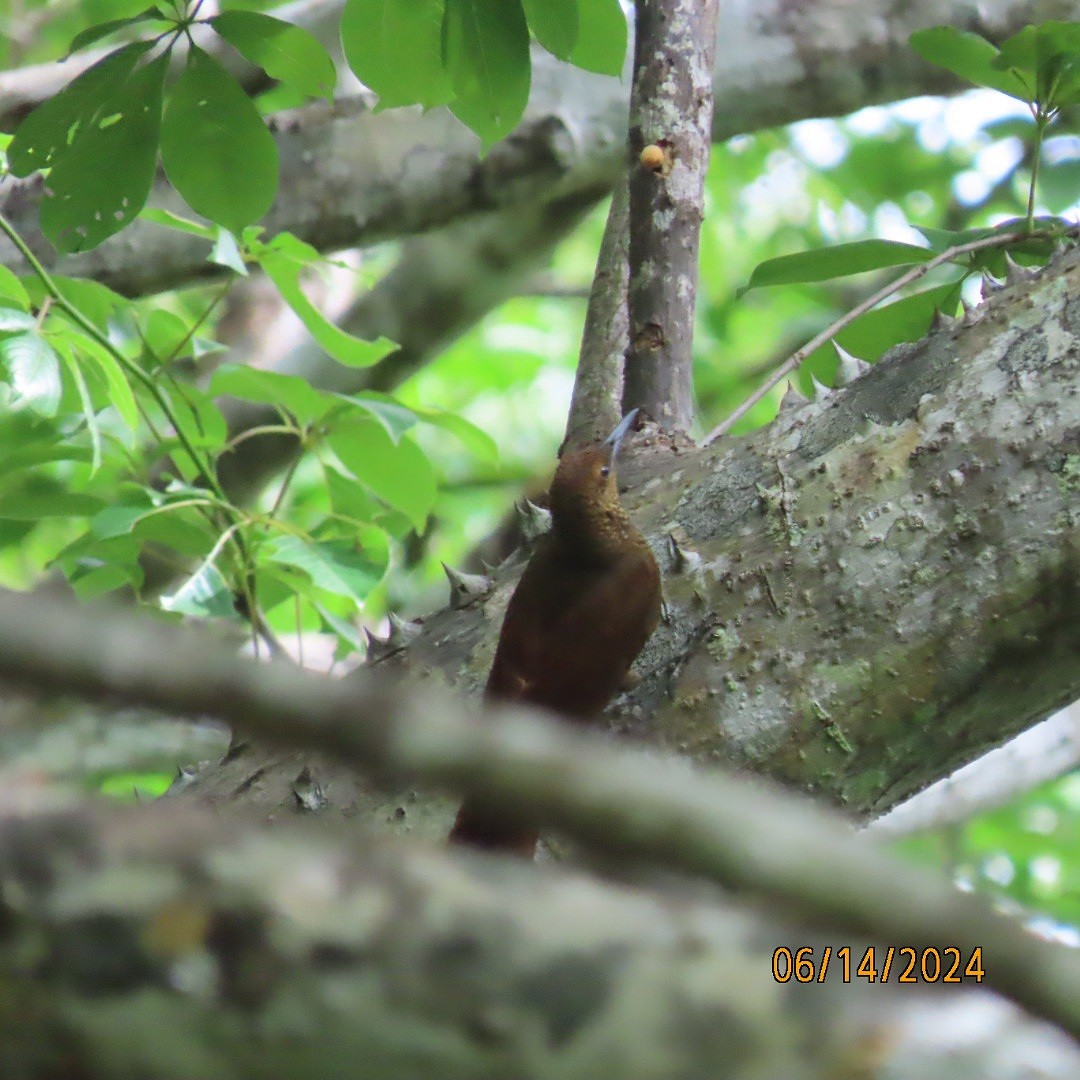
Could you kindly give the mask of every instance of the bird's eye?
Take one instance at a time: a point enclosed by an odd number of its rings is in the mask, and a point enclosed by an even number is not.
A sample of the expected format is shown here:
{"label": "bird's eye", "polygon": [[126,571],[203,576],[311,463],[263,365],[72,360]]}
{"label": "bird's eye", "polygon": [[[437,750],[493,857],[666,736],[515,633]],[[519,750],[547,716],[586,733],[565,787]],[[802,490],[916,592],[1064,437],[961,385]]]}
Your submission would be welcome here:
{"label": "bird's eye", "polygon": [[607,478],[610,474],[611,470],[609,465],[603,465],[600,469],[600,476],[603,478]]}

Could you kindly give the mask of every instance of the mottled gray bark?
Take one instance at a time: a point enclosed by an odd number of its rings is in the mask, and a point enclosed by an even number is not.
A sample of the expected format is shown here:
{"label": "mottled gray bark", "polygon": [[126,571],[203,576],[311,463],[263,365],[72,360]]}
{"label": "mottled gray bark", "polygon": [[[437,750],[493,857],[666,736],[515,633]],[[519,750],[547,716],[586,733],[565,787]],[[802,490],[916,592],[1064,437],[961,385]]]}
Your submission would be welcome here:
{"label": "mottled gray bark", "polygon": [[783,1077],[787,1080],[830,1080],[858,1067],[901,1080],[944,1080],[980,1075],[1068,1080],[1080,1070],[1080,1054],[1068,1040],[988,995],[842,982],[838,963],[820,985],[777,984],[772,975],[773,949],[847,945],[860,958],[862,943],[830,939],[732,907],[706,887],[688,892],[646,883],[635,889],[563,872],[412,847],[390,848],[363,840],[354,828],[328,832],[296,823],[268,835],[172,805],[122,812],[67,805],[32,809],[8,788],[0,812],[0,880],[4,896],[0,962],[0,1059],[5,1080],[192,1080],[260,1080],[302,1076],[330,1080],[530,1076],[535,1080]]}
{"label": "mottled gray bark", "polygon": [[713,102],[712,88],[717,18],[717,0],[641,0],[637,7],[633,81],[629,123],[629,341],[626,357],[623,403],[626,410],[639,406],[667,432],[689,432],[693,423],[693,347],[700,229],[704,214],[704,182],[709,160]]}
{"label": "mottled gray bark", "polygon": [[[1030,283],[1012,286],[976,310],[972,324],[937,330],[920,343],[897,348],[857,382],[815,403],[784,411],[767,430],[679,453],[645,435],[624,465],[625,499],[661,560],[671,617],[654,635],[638,664],[644,681],[611,709],[611,729],[707,762],[722,761],[771,776],[844,807],[857,819],[875,815],[1080,696],[1080,558],[1076,528],[1080,510],[1080,430],[1077,419],[1078,255],[1073,252]],[[493,594],[470,610],[435,613],[408,650],[387,661],[475,691],[487,673],[499,623],[522,559],[500,568]],[[296,762],[273,768],[253,750],[207,774],[196,787],[207,797],[251,800],[265,809],[290,802]],[[445,804],[396,800],[372,796],[345,774],[324,773],[333,806],[435,836],[446,826]]]}

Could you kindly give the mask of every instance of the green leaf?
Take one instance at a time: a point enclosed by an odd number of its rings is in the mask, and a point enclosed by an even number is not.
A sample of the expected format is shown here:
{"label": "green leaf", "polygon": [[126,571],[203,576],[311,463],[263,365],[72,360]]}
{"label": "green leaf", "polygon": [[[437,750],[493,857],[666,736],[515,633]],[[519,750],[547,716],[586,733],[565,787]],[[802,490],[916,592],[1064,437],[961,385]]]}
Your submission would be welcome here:
{"label": "green leaf", "polygon": [[116,85],[124,83],[139,59],[151,46],[151,42],[133,42],[114,51],[76,78],[59,93],[35,109],[20,125],[7,150],[10,171],[19,178],[52,165],[55,157],[69,149],[87,129],[95,126],[106,113],[102,111],[113,97]]}
{"label": "green leaf", "polygon": [[784,284],[816,282],[899,265],[915,264],[929,261],[934,255],[933,251],[913,245],[888,240],[865,240],[783,256],[760,263],[753,271],[748,285],[739,290],[739,296],[754,288]]}
{"label": "green leaf", "polygon": [[442,26],[445,0],[346,0],[340,22],[341,43],[347,63],[359,79],[379,96],[378,109],[416,104],[429,108],[449,102],[454,95],[442,61]]}
{"label": "green leaf", "polygon": [[570,56],[571,62],[580,68],[601,74],[620,76],[626,60],[628,45],[628,30],[626,18],[620,0],[578,0],[578,32],[577,43]]}
{"label": "green leaf", "polygon": [[228,436],[226,423],[220,410],[210,395],[191,385],[174,384],[169,395],[169,403],[173,414],[189,441],[197,448],[217,451],[223,448]]}
{"label": "green leaf", "polygon": [[443,45],[444,61],[456,96],[449,106],[454,114],[480,136],[485,149],[510,132],[519,122],[528,101],[531,75],[528,27],[519,0],[446,0]]}
{"label": "green leaf", "polygon": [[25,332],[0,340],[0,359],[7,368],[8,378],[16,397],[16,407],[27,406],[39,415],[51,417],[57,415],[62,391],[59,359],[49,343],[36,332]]}
{"label": "green leaf", "polygon": [[401,404],[388,395],[370,391],[351,395],[335,394],[334,396],[354,407],[335,416],[335,425],[339,422],[349,423],[355,414],[354,409],[359,408],[381,424],[395,445],[399,442],[402,434],[417,424],[417,413]]}
{"label": "green leaf", "polygon": [[320,42],[306,29],[258,12],[236,10],[222,13],[208,20],[214,29],[247,59],[265,71],[270,77],[295,88],[305,95],[332,99],[336,81],[336,73],[332,59]]}
{"label": "green leaf", "polygon": [[[111,318],[119,309],[127,307],[128,301],[107,286],[87,278],[76,278],[54,275],[51,280],[63,298],[76,308],[100,330],[108,331]],[[39,279],[32,277],[25,282],[33,306],[40,307],[48,294]]]}
{"label": "green leaf", "polygon": [[[959,304],[962,278],[909,295],[867,312],[841,331],[837,338],[840,345],[855,356],[872,362],[878,360],[888,349],[901,342],[918,340],[926,334],[936,308],[952,315]],[[812,371],[820,378],[828,379],[836,368],[837,358],[832,344],[828,343],[810,355],[804,363],[803,372]]]}
{"label": "green leaf", "polygon": [[121,588],[130,587],[136,591],[141,587],[143,580],[143,573],[136,563],[121,564],[117,563],[92,566],[81,566],[68,575],[69,582],[79,600],[86,601]]}
{"label": "green leaf", "polygon": [[0,333],[7,333],[19,331],[37,331],[37,318],[26,311],[9,308],[0,308]]}
{"label": "green leaf", "polygon": [[362,653],[366,647],[364,639],[357,627],[347,620],[339,617],[332,612],[323,604],[313,601],[313,605],[325,624],[339,638],[339,652],[344,645],[345,649],[341,654],[335,653],[335,659],[341,659],[353,652]]}
{"label": "green leaf", "polygon": [[82,49],[123,28],[143,22],[152,21],[171,22],[157,7],[150,7],[139,13],[123,18],[118,18],[89,27],[78,34],[73,38],[65,55],[61,58],[61,62],[69,58],[73,53]]}
{"label": "green leaf", "polygon": [[147,207],[142,210],[139,216],[147,221],[188,234],[198,236],[213,241],[218,232],[217,227],[187,219],[168,210],[154,207]]}
{"label": "green leaf", "polygon": [[159,307],[155,307],[150,310],[141,328],[141,335],[145,345],[151,356],[155,366],[181,356],[190,355],[191,327],[174,312]]}
{"label": "green leaf", "polygon": [[[318,541],[289,535],[273,539],[260,547],[259,560],[279,563],[297,568],[305,572],[317,586],[331,593],[348,597],[361,604],[381,581],[386,571],[387,563],[381,551],[371,552],[362,547],[341,542]],[[379,530],[367,530],[374,534]]]}
{"label": "green leaf", "polygon": [[383,337],[371,342],[364,341],[345,332],[331,322],[308,300],[300,285],[300,275],[306,264],[295,256],[293,245],[280,245],[280,236],[259,257],[260,264],[274,283],[282,297],[321,346],[333,358],[350,367],[368,367],[376,363],[397,348],[396,344]]}
{"label": "green leaf", "polygon": [[73,354],[71,342],[66,338],[55,339],[55,348],[77,390],[83,413],[91,439],[92,452],[91,467],[91,475],[96,474],[101,465],[102,457],[102,444],[100,428],[89,390],[82,371]]}
{"label": "green leaf", "polygon": [[569,60],[577,43],[579,23],[578,0],[523,0],[524,8],[529,29],[544,48],[561,60]]}
{"label": "green leaf", "polygon": [[170,181],[192,209],[236,233],[261,218],[272,206],[278,183],[278,159],[275,141],[251,100],[224,68],[204,51],[193,46],[184,71],[170,93],[161,130],[162,159]]}
{"label": "green leaf", "polygon": [[7,494],[0,498],[0,519],[32,521],[47,517],[90,517],[98,513],[104,504],[100,499],[88,495],[64,491],[55,491],[46,493],[16,492]]}
{"label": "green leaf", "polygon": [[231,590],[220,572],[212,561],[207,561],[173,593],[161,598],[161,605],[165,610],[204,618],[212,617],[236,619],[237,615]]}
{"label": "green leaf", "polygon": [[454,435],[469,452],[486,461],[494,463],[498,461],[499,455],[498,444],[487,433],[459,415],[434,409],[418,407],[413,410],[419,418],[425,422],[443,429]]}
{"label": "green leaf", "polygon": [[102,509],[91,522],[89,531],[92,536],[103,540],[130,535],[141,520],[156,508],[146,491],[141,490],[124,492],[121,499]]}
{"label": "green leaf", "polygon": [[996,47],[979,35],[947,26],[939,26],[918,31],[911,35],[909,42],[914,51],[927,60],[951,71],[973,84],[992,88],[1023,101],[1030,101],[1035,91],[1034,83],[1028,84],[1012,72],[999,70],[995,65],[999,53]]}
{"label": "green leaf", "polygon": [[117,81],[94,123],[81,128],[70,148],[56,155],[40,211],[41,230],[62,254],[90,250],[129,224],[143,208],[155,176],[164,78],[168,63],[166,53],[150,63],[136,69],[126,79]]}
{"label": "green leaf", "polygon": [[165,545],[189,558],[204,558],[213,547],[214,538],[210,533],[204,519],[195,515],[191,508],[181,508],[173,509],[165,507],[146,513],[134,523],[131,533],[141,541]]}
{"label": "green leaf", "polygon": [[1033,83],[1038,74],[1040,66],[1040,51],[1038,41],[1038,27],[1029,24],[1004,42],[991,62],[995,71],[1002,72],[1012,71],[1019,74],[1030,76]]}
{"label": "green leaf", "polygon": [[928,227],[916,226],[917,230],[925,237],[935,253],[939,254],[952,247],[961,246],[993,235],[997,230],[993,228],[983,227],[959,231],[954,231]]}
{"label": "green leaf", "polygon": [[133,431],[137,428],[140,419],[137,405],[126,374],[112,354],[97,341],[81,331],[73,331],[72,339],[89,359],[93,360],[104,379],[108,390],[110,403],[115,408],[128,427]]}
{"label": "green leaf", "polygon": [[335,398],[314,388],[303,378],[236,364],[225,364],[217,370],[210,381],[209,394],[213,397],[229,395],[242,400],[271,405],[292,416],[300,423],[312,423],[320,418],[336,405]]}
{"label": "green leaf", "polygon": [[215,242],[209,258],[212,263],[224,266],[241,276],[248,276],[248,271],[234,235],[225,228],[220,226],[216,230]]}
{"label": "green leaf", "polygon": [[324,462],[323,467],[331,508],[336,515],[357,522],[369,522],[377,516],[380,508],[366,488],[359,481],[338,471]]}
{"label": "green leaf", "polygon": [[418,531],[422,531],[436,494],[435,476],[430,462],[412,440],[405,436],[395,445],[381,425],[370,420],[355,420],[331,432],[326,442],[347,470],[390,506],[403,512]]}
{"label": "green leaf", "polygon": [[26,289],[19,279],[8,267],[0,265],[0,300],[14,302],[24,313],[30,306],[29,296]]}

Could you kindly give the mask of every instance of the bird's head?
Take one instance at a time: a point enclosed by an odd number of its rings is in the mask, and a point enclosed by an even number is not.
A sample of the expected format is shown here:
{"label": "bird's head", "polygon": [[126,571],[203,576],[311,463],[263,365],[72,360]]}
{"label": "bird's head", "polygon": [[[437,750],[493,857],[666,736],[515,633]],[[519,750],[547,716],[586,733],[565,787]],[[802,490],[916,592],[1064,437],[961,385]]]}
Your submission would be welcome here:
{"label": "bird's head", "polygon": [[616,458],[622,442],[640,411],[635,409],[626,415],[610,435],[599,444],[562,453],[550,490],[550,505],[555,530],[566,535],[581,535],[607,531],[610,526],[625,520],[619,499],[615,473]]}

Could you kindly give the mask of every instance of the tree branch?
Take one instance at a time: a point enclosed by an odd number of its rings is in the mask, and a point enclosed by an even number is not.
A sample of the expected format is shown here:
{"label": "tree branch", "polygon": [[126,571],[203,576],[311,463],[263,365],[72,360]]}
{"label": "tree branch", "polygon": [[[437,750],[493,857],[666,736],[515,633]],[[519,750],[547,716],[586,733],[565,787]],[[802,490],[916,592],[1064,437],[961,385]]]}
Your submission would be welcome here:
{"label": "tree branch", "polygon": [[156,708],[173,714],[220,717],[252,735],[302,749],[316,748],[385,779],[409,777],[481,797],[525,818],[546,821],[584,843],[782,901],[802,916],[845,933],[916,946],[950,943],[969,955],[978,947],[987,958],[987,982],[1022,1006],[1080,1036],[1080,957],[1025,933],[1017,924],[931,874],[897,862],[839,820],[803,800],[731,777],[701,774],[682,762],[612,745],[603,738],[514,709],[489,709],[491,723],[481,723],[448,696],[397,686],[371,675],[337,682],[279,663],[260,664],[229,655],[197,633],[142,618],[9,593],[0,600],[0,675],[41,695],[66,694]]}
{"label": "tree branch", "polygon": [[[135,809],[52,801],[5,784],[0,791],[0,875],[5,903],[0,949],[0,1052],[5,1080],[123,1076],[151,1080],[309,1076],[327,1080],[394,1080],[425,1075],[447,1080],[527,1076],[534,1080],[674,1080],[692,1075],[752,1080],[765,1076],[823,1080],[887,1073],[892,1080],[953,1080],[962,1075],[1001,1075],[1002,1062],[1018,1061],[1048,1080],[1071,1080],[1080,1070],[1080,1052],[1068,1039],[987,993],[888,984],[844,983],[838,962],[814,985],[773,981],[773,948],[811,947],[819,964],[825,947],[840,945],[760,912],[739,911],[712,890],[669,881],[637,888],[523,863],[462,856],[417,845],[371,844],[353,822],[333,829],[295,819],[271,831],[245,829],[234,819],[168,803]],[[858,959],[864,945],[844,938]]]}
{"label": "tree branch", "polygon": [[[332,109],[321,103],[276,118],[275,134],[282,166],[279,198],[264,222],[269,234],[285,229],[326,251],[419,233],[484,211],[518,208],[599,185],[608,190],[620,166],[628,112],[625,90],[618,80],[587,74],[538,52],[534,55],[533,96],[519,131],[481,159],[477,140],[445,110],[369,112],[366,97],[342,97]],[[722,4],[715,79],[714,140],[815,116],[843,115],[865,105],[956,89],[956,79],[922,62],[906,45],[914,29],[941,22],[981,31],[995,41],[1038,19],[1035,0],[993,0],[978,7],[956,0],[930,10],[895,0],[868,0],[857,19],[850,18],[850,5],[838,0],[804,9],[776,0]],[[177,287],[221,271],[207,262],[208,243],[141,221],[91,252],[57,259],[37,226],[41,179],[16,182],[5,180],[0,208],[54,273],[95,278],[130,296]],[[188,215],[160,180],[150,202]],[[19,261],[8,245],[0,245],[0,261],[21,273]]]}
{"label": "tree branch", "polygon": [[623,362],[628,339],[627,285],[628,281],[628,193],[625,183],[616,182],[592,283],[566,431],[566,443],[581,445],[603,437],[615,427],[621,416]]}

